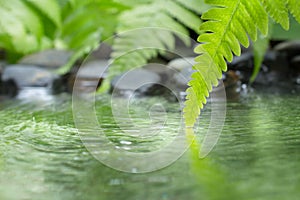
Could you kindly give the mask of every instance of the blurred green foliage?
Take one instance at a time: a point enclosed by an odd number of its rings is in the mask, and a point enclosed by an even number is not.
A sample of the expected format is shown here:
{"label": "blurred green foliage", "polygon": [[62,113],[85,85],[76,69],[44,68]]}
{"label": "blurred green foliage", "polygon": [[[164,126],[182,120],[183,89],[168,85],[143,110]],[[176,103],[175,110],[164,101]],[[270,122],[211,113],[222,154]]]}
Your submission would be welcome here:
{"label": "blurred green foliage", "polygon": [[9,61],[14,62],[24,55],[50,48],[73,50],[78,57],[89,51],[98,45],[99,41],[112,35],[116,27],[118,14],[129,7],[119,3],[109,0],[87,0],[83,1],[77,0],[13,0],[9,1],[5,0],[0,0],[0,47],[6,51]]}

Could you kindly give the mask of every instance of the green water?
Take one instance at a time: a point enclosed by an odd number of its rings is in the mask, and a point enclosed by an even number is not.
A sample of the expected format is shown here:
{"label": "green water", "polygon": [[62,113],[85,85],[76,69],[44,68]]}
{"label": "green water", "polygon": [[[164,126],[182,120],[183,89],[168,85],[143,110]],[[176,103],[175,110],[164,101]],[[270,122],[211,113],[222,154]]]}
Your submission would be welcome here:
{"label": "green water", "polygon": [[[10,102],[1,104],[0,121],[0,199],[7,200],[86,200],[120,200],[172,200],[191,199],[195,200],[220,199],[287,199],[291,200],[300,198],[300,130],[299,124],[300,116],[299,104],[300,100],[300,95],[253,94],[249,98],[236,102],[227,102],[227,115],[223,131],[215,148],[205,159],[199,160],[188,151],[172,165],[157,171],[141,174],[123,173],[105,166],[95,159],[86,149],[82,143],[74,124],[71,106],[71,98],[67,96],[56,97],[53,101],[28,103],[21,101]],[[135,100],[134,104],[136,109],[130,113],[136,126],[127,128],[132,130],[148,126],[147,115],[142,111],[147,108],[154,102],[164,103],[167,114],[166,128],[162,133],[139,140],[123,134],[112,117],[110,106],[109,97],[98,97],[96,108],[101,125],[107,135],[118,147],[134,152],[153,151],[166,143],[174,137],[174,130],[178,129],[180,122],[180,115],[178,104],[167,103],[162,99]],[[207,105],[201,116],[197,137],[201,140],[202,135],[208,127],[211,105]]]}

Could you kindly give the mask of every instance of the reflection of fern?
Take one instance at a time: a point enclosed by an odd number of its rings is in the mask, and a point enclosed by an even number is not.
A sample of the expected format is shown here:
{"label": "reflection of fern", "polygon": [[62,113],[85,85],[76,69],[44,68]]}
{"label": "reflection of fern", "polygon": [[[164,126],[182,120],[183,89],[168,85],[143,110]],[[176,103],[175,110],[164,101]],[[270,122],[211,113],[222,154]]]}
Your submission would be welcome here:
{"label": "reflection of fern", "polygon": [[[114,59],[114,66],[109,70],[113,73],[115,71],[120,72],[132,67],[140,66],[146,63],[148,59],[155,57],[158,53],[162,54],[165,52],[157,49],[166,49],[170,50],[174,49],[175,40],[174,35],[180,38],[185,44],[189,45],[188,32],[187,27],[196,31],[199,32],[199,28],[201,21],[197,15],[190,10],[197,8],[202,8],[203,2],[196,0],[191,0],[186,3],[186,0],[144,0],[140,5],[136,5],[130,10],[122,14],[119,20],[119,25],[116,32],[121,35],[114,42],[113,48],[114,50],[112,57]],[[160,29],[146,29],[147,27],[160,28]],[[164,31],[161,29],[169,30],[170,31]],[[138,29],[140,30],[132,31],[134,29]]]}
{"label": "reflection of fern", "polygon": [[252,40],[257,40],[257,28],[265,35],[268,33],[268,14],[277,22],[281,24],[283,28],[289,29],[289,10],[300,24],[300,2],[297,0],[247,0],[208,0],[205,2],[216,7],[214,7],[202,15],[202,19],[207,21],[201,25],[201,30],[206,33],[199,36],[198,41],[202,43],[194,50],[201,55],[196,58],[197,63],[193,68],[197,71],[192,75],[192,79],[189,83],[188,94],[184,109],[186,125],[193,126],[199,114],[201,109],[206,102],[206,98],[212,89],[212,85],[216,86],[223,72],[227,70],[226,60],[231,62],[233,58],[233,53],[239,56],[241,52],[239,43],[246,47],[250,46],[247,33]]}

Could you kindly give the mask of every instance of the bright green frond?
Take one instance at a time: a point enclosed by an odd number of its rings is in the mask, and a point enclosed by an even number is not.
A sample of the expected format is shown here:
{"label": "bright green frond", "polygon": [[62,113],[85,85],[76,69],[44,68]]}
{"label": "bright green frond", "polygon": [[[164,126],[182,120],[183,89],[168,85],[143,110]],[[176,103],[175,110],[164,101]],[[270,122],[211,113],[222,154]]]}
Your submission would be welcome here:
{"label": "bright green frond", "polygon": [[169,0],[164,0],[161,4],[160,3],[162,11],[164,8],[166,12],[171,16],[172,16],[177,19],[188,27],[196,32],[199,32],[199,27],[201,23],[201,21],[199,17],[195,14],[191,12],[187,11],[187,9],[173,1]]}
{"label": "bright green frond", "polygon": [[299,24],[300,22],[300,1],[298,0],[289,0],[287,1],[288,3],[288,7],[290,11],[297,21]]}
{"label": "bright green frond", "polygon": [[[256,40],[258,28],[265,35],[268,31],[268,16],[259,0],[233,0],[229,1],[223,0],[207,0],[206,3],[217,6],[205,12],[202,16],[202,20],[208,20],[201,25],[200,28],[204,33],[199,36],[198,41],[202,43],[195,50],[195,52],[201,54],[196,59],[197,64],[193,67],[196,71],[192,76],[192,80],[189,84],[190,87],[187,91],[187,100],[185,106],[185,111],[184,115],[187,126],[192,126],[198,116],[197,113],[200,113],[200,109],[206,101],[204,100],[211,91],[214,86],[218,85],[218,81],[222,76],[222,71],[227,71],[227,64],[225,60],[231,62],[234,54],[239,56],[241,52],[239,42],[247,48],[249,44],[249,40],[248,35],[252,40]],[[196,107],[191,99],[197,100],[198,103]],[[187,113],[192,110],[192,113]]]}
{"label": "bright green frond", "polygon": [[286,2],[288,1],[278,0],[260,0],[266,9],[268,13],[277,23],[281,24],[282,27],[287,30],[289,29],[289,16],[288,9],[286,6]]}

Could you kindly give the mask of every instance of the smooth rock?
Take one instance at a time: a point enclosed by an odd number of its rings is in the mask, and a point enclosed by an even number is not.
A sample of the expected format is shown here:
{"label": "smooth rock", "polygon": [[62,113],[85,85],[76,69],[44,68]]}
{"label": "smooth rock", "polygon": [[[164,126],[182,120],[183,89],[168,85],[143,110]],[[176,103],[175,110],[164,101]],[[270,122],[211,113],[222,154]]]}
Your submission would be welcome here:
{"label": "smooth rock", "polygon": [[291,70],[290,75],[294,83],[297,83],[295,84],[300,85],[300,55],[296,56],[291,60]]}
{"label": "smooth rock", "polygon": [[111,92],[112,92],[117,95],[124,96],[130,95],[134,92],[138,93],[140,95],[151,95],[152,91],[157,91],[156,89],[157,87],[161,87],[160,82],[161,84],[161,79],[159,75],[153,72],[143,69],[136,69],[127,72],[114,78],[111,83]]}
{"label": "smooth rock", "polygon": [[72,55],[72,52],[67,51],[63,50],[49,49],[51,50],[47,50],[40,52],[36,53],[26,56],[19,61],[19,64],[35,65],[45,67],[56,69],[66,64],[69,60]]}
{"label": "smooth rock", "polygon": [[280,43],[275,46],[274,45],[274,50],[277,51],[300,51],[300,41],[287,41]]}
{"label": "smooth rock", "polygon": [[188,83],[191,79],[191,75],[196,71],[194,70],[193,70],[191,66],[183,69],[179,72],[175,74],[174,75],[170,81],[170,86],[174,92],[175,91],[184,92],[188,87]]}
{"label": "smooth rock", "polygon": [[[54,81],[53,87],[54,93],[68,92],[71,93],[74,89],[78,92],[88,92],[88,93],[96,91],[101,84],[106,75],[106,70],[109,64],[108,60],[92,60],[84,63],[80,67],[76,69],[74,68],[72,71],[65,74]],[[76,85],[74,85],[75,81],[76,79]]]}
{"label": "smooth rock", "polygon": [[58,76],[47,70],[37,66],[31,65],[24,65],[18,64],[16,65],[10,65],[6,66],[4,70],[3,69],[2,80],[3,82],[10,81],[8,80],[14,81],[19,88],[24,87],[51,87],[53,80]]}
{"label": "smooth rock", "polygon": [[162,64],[156,63],[150,63],[143,66],[143,69],[147,70],[159,75],[161,77],[162,83],[168,82],[167,81],[171,78],[170,77],[173,72],[172,70],[171,70],[166,66]]}
{"label": "smooth rock", "polygon": [[247,71],[252,70],[253,66],[253,53],[251,52],[248,52],[241,54],[241,56],[234,56],[232,62],[228,63],[228,69],[231,70],[236,70]]}
{"label": "smooth rock", "polygon": [[107,61],[110,57],[111,52],[112,54],[112,47],[109,45],[105,43],[101,43],[101,44],[96,50],[92,52],[90,56],[93,58],[98,59],[107,59]]}
{"label": "smooth rock", "polygon": [[85,79],[92,79],[103,78],[107,75],[106,74],[105,72],[109,65],[109,64],[108,60],[94,60],[85,63],[81,66],[77,73],[77,77]]}
{"label": "smooth rock", "polygon": [[172,60],[168,63],[168,67],[172,68],[178,71],[182,71],[184,69],[188,68],[192,68],[193,65],[196,64],[195,59],[194,61],[195,57],[185,57],[183,58],[177,58],[173,60]]}
{"label": "smooth rock", "polygon": [[97,90],[100,86],[103,80],[106,76],[106,69],[108,68],[109,64],[108,60],[95,60],[84,63],[77,72],[75,78],[75,73],[72,78],[76,79],[76,84],[75,84],[73,89],[77,91],[86,92],[93,92]]}
{"label": "smooth rock", "polygon": [[274,51],[276,51],[286,57],[287,61],[289,61],[294,57],[300,54],[300,42],[299,40],[297,41],[286,41],[278,44],[274,47]]}
{"label": "smooth rock", "polygon": [[162,56],[163,58],[169,61],[177,58],[188,57],[196,57],[197,55],[196,53],[195,55],[194,48],[198,45],[194,40],[190,39],[191,46],[187,46],[177,37],[175,37],[175,46],[174,50],[170,51],[165,51],[167,52],[163,55]]}

